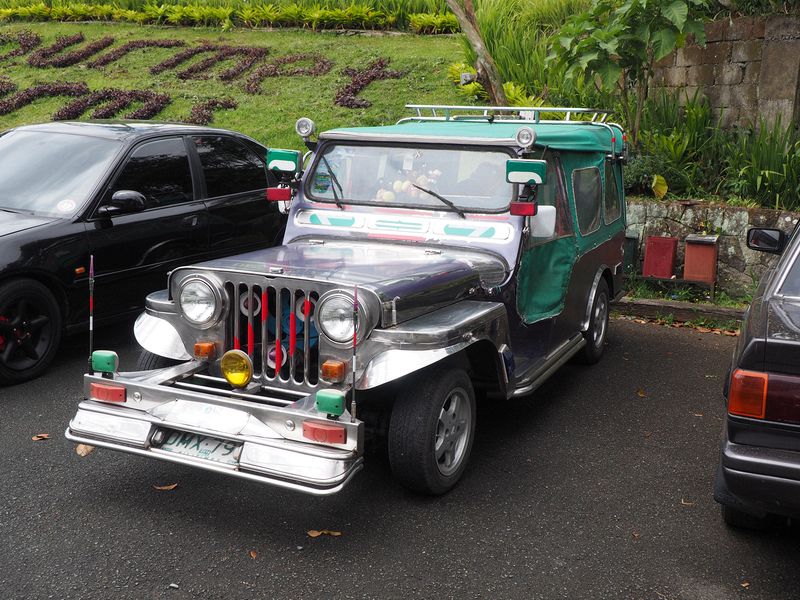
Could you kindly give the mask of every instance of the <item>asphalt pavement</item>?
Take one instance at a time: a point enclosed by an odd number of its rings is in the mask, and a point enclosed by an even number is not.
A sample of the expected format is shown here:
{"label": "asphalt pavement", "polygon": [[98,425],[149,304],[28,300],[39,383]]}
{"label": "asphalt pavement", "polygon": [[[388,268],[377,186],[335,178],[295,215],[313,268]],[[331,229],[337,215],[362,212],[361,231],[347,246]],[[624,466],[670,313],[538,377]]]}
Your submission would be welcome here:
{"label": "asphalt pavement", "polygon": [[[382,454],[369,456],[367,466],[343,492],[330,498],[316,498],[174,465],[99,449],[81,459],[62,434],[80,396],[87,349],[83,338],[70,338],[47,377],[0,391],[0,599],[370,598],[673,599],[797,599],[800,595],[800,536],[796,527],[765,533],[736,532],[725,527],[711,493],[723,412],[720,389],[736,338],[614,319],[605,358],[596,366],[567,365],[529,398],[481,405],[471,463],[459,487],[442,498],[419,497],[396,485]],[[99,346],[120,350],[124,367],[133,367],[136,351],[128,323],[100,335]],[[309,529],[342,533],[312,538]],[[47,433],[51,439],[33,442],[32,435]],[[172,491],[153,489],[178,483]]]}

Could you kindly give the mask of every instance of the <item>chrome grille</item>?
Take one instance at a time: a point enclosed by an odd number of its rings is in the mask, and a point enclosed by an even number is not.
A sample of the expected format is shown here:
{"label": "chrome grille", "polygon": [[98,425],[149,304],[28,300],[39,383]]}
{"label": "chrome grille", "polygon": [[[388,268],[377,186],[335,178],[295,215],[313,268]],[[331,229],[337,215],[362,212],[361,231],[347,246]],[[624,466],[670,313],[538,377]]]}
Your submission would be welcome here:
{"label": "chrome grille", "polygon": [[225,281],[225,290],[230,302],[226,326],[225,349],[239,349],[247,353],[253,361],[254,377],[264,384],[278,384],[303,388],[312,388],[317,386],[319,380],[318,353],[318,332],[315,320],[315,309],[319,296],[318,292],[299,285],[294,287],[288,282],[267,281],[261,284]]}

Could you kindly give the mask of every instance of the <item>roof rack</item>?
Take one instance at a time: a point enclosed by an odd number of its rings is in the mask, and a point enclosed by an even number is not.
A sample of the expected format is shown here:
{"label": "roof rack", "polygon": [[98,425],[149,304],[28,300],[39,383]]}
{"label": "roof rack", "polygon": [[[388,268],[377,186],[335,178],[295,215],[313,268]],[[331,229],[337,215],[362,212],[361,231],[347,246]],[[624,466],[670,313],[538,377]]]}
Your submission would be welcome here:
{"label": "roof rack", "polygon": [[[579,115],[583,116],[590,115],[590,122],[605,123],[611,111],[598,109],[584,108],[543,107],[473,106],[407,104],[405,108],[416,111],[416,117],[407,118],[400,121],[417,120],[465,120],[486,119],[519,122],[561,122],[568,121],[587,122],[586,118],[573,118]],[[543,113],[547,118],[542,118]]]}

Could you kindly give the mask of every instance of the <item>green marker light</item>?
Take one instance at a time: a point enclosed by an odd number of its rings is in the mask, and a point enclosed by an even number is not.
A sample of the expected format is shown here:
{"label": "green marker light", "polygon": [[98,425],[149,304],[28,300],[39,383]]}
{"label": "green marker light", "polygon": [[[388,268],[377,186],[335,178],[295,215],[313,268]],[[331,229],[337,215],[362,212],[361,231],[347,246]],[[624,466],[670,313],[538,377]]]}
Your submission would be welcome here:
{"label": "green marker light", "polygon": [[113,351],[103,350],[98,350],[91,353],[91,367],[94,372],[109,373],[113,373],[117,371],[119,363],[119,359],[117,353]]}
{"label": "green marker light", "polygon": [[337,417],[342,415],[344,411],[344,393],[340,391],[331,389],[325,389],[316,392],[316,407],[319,412],[325,413],[329,416]]}

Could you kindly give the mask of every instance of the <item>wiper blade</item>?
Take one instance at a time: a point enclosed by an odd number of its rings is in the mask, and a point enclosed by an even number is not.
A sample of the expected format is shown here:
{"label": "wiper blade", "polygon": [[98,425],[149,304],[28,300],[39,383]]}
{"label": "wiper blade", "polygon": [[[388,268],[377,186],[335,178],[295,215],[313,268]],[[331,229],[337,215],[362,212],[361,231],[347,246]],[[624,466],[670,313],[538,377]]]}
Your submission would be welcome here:
{"label": "wiper blade", "polygon": [[438,199],[458,214],[462,218],[466,219],[465,212],[459,208],[451,201],[437,193],[429,189],[427,189],[416,184],[412,183],[413,187],[434,197]]}
{"label": "wiper blade", "polygon": [[328,170],[328,173],[334,185],[331,187],[334,197],[334,201],[336,205],[339,209],[344,210],[344,206],[339,197],[336,191],[336,187],[338,186],[341,193],[343,194],[343,188],[338,179],[334,173],[332,168],[327,158],[323,155],[321,158],[325,165]]}

